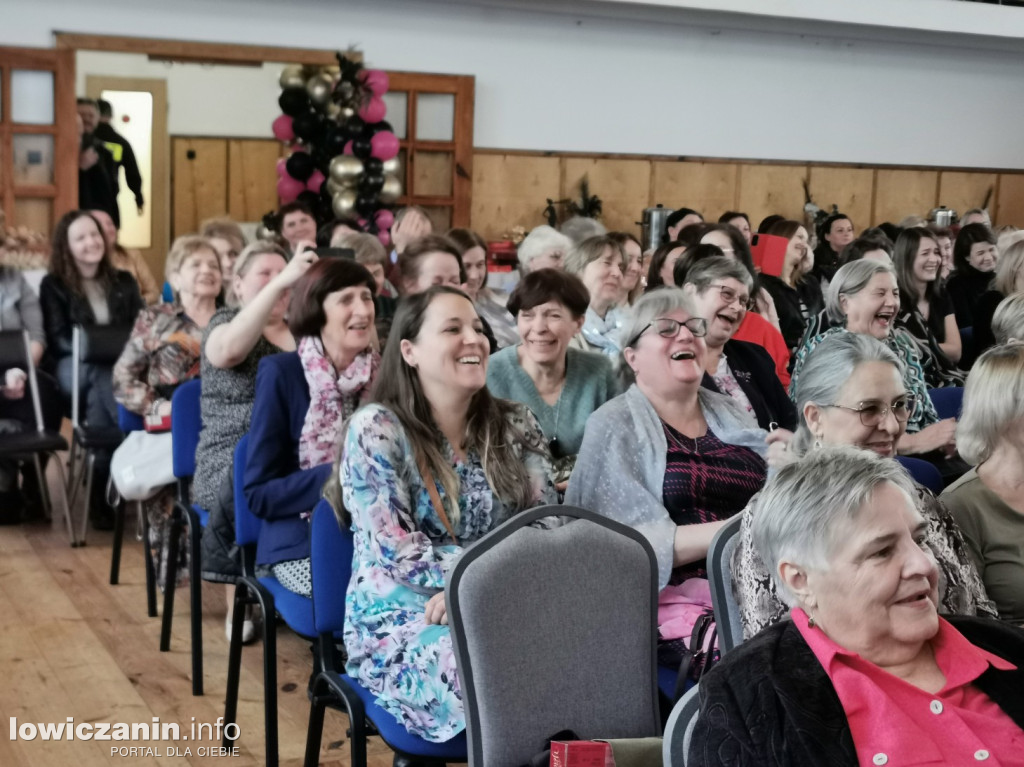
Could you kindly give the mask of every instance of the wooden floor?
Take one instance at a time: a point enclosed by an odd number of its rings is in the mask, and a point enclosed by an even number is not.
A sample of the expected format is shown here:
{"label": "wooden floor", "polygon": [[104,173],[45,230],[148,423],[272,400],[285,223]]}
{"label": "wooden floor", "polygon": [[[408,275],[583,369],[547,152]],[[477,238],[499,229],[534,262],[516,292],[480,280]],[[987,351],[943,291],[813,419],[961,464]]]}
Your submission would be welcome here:
{"label": "wooden floor", "polygon": [[[171,652],[158,652],[160,620],[147,617],[142,547],[134,537],[134,520],[127,524],[119,585],[108,584],[112,534],[89,531],[87,547],[71,549],[64,535],[58,507],[53,522],[0,528],[0,728],[0,767],[28,767],[112,765],[138,767],[185,765],[215,765],[241,767],[264,764],[262,646],[258,643],[244,647],[238,711],[238,757],[199,755],[200,747],[218,746],[216,739],[171,743],[11,740],[11,717],[22,723],[105,722],[150,723],[155,716],[163,723],[178,723],[182,736],[188,733],[192,723],[214,723],[223,713],[228,645],[224,633],[224,586],[204,584],[205,696],[191,696],[188,590],[178,590]],[[312,664],[309,644],[280,624],[277,632],[279,701],[280,765],[302,765],[309,708],[306,690]],[[343,713],[328,710],[320,759],[321,765],[349,765],[347,719]],[[391,767],[391,752],[376,738],[369,739],[369,767]],[[158,753],[129,756],[111,754],[111,746],[152,746]],[[186,745],[192,756],[172,756],[175,747],[184,755]]]}

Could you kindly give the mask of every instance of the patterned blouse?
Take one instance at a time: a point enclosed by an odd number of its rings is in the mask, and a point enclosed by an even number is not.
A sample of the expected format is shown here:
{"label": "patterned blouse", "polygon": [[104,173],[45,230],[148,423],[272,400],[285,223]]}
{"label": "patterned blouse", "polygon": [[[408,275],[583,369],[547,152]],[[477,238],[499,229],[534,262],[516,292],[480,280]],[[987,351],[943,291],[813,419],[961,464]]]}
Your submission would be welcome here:
{"label": "patterned blouse", "polygon": [[[915,397],[916,407],[908,420],[906,432],[915,433],[940,420],[929,395],[924,372],[916,343],[907,330],[896,326],[884,342],[905,365],[904,384],[908,393]],[[819,344],[837,334],[849,332],[846,328],[837,326],[817,335],[805,338],[799,351],[795,356],[789,391],[791,399],[796,400],[795,395],[799,376],[808,357]]]}
{"label": "patterned blouse", "polygon": [[[924,487],[918,485],[917,506],[927,523],[925,539],[939,567],[940,613],[998,618],[995,606],[988,597],[978,573],[969,556],[965,541],[950,512]],[[745,639],[752,637],[764,628],[788,616],[789,609],[781,600],[775,583],[753,544],[752,522],[756,507],[756,495],[743,512],[738,542],[733,551],[731,564],[733,592],[738,604]]]}
{"label": "patterned blouse", "polygon": [[[728,519],[741,511],[755,494],[763,487],[766,477],[766,463],[758,454],[749,448],[723,443],[709,428],[705,435],[694,439],[685,436],[667,424],[664,426],[668,449],[663,489],[663,502],[670,517],[675,525],[700,524]],[[669,583],[680,583],[691,577],[706,577],[704,562],[700,561],[674,568]]]}
{"label": "patterned blouse", "polygon": [[[348,654],[347,671],[375,693],[379,702],[412,732],[435,742],[451,738],[465,727],[448,626],[426,625],[423,610],[429,597],[442,590],[463,546],[474,542],[515,513],[492,493],[478,455],[470,453],[465,461],[457,460],[449,444],[444,448],[460,482],[459,519],[453,524],[460,545],[454,545],[433,507],[402,424],[390,410],[374,403],[358,410],[349,423],[340,472],[344,506],[351,513],[355,552],[346,601],[344,640]],[[551,480],[551,463],[546,453],[520,450],[531,484],[532,505],[556,503],[556,493]],[[528,408],[518,404],[511,421],[523,444],[543,450],[544,436]],[[443,502],[444,489],[437,486]]]}
{"label": "patterned blouse", "polygon": [[753,406],[737,380],[728,362],[726,355],[721,354],[717,368],[712,378],[719,391],[733,398],[749,413],[757,417]]}
{"label": "patterned blouse", "polygon": [[163,402],[168,401],[178,385],[197,376],[199,372],[200,342],[203,330],[188,317],[180,306],[163,304],[144,308],[138,315],[130,337],[113,370],[113,383],[115,399],[129,411],[142,415],[154,413]]}

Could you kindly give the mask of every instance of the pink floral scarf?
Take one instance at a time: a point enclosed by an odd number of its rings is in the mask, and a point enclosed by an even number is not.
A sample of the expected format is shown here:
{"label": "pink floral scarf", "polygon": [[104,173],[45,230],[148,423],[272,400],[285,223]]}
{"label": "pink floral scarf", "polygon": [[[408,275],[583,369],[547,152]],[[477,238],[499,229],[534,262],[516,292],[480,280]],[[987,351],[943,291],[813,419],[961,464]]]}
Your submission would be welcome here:
{"label": "pink floral scarf", "polygon": [[309,389],[311,399],[300,436],[299,449],[300,469],[307,469],[336,460],[340,442],[342,424],[358,407],[368,401],[372,384],[376,377],[380,362],[380,355],[371,349],[359,353],[345,371],[336,372],[319,339],[314,337],[303,337],[298,344],[298,352]]}

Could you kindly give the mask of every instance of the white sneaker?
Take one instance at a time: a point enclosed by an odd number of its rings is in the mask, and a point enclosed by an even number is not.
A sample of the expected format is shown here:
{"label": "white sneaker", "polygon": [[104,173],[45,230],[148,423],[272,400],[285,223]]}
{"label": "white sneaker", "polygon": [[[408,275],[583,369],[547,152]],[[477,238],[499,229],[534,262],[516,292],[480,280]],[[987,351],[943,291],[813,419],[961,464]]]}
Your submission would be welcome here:
{"label": "white sneaker", "polygon": [[[246,616],[243,622],[242,635],[242,644],[248,644],[254,641],[257,635],[257,623],[261,622],[261,612],[258,605],[251,605],[246,607]],[[229,642],[231,641],[232,631],[232,616],[230,613],[226,615],[225,624],[225,633]]]}

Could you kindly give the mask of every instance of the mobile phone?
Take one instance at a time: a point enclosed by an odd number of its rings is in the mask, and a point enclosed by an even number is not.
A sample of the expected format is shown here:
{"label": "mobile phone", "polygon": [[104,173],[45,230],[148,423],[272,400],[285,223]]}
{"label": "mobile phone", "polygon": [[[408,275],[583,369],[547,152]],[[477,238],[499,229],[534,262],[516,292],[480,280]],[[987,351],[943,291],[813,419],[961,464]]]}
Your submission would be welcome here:
{"label": "mobile phone", "polygon": [[350,248],[326,247],[318,247],[314,251],[319,258],[346,258],[351,260],[355,260],[355,250]]}

